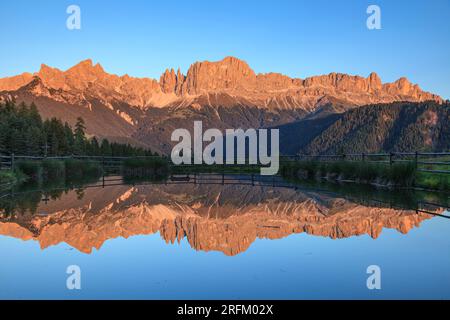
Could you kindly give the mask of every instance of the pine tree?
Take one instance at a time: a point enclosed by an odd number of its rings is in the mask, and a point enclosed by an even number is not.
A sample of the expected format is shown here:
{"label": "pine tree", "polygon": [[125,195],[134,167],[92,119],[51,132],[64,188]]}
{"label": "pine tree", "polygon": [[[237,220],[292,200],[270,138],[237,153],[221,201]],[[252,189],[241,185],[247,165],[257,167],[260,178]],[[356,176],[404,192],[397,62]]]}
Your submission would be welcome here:
{"label": "pine tree", "polygon": [[80,117],[78,117],[77,120],[75,127],[74,136],[75,141],[74,142],[74,153],[80,155],[86,154],[87,145],[86,141],[85,132],[86,127],[85,126],[84,120]]}
{"label": "pine tree", "polygon": [[66,122],[65,121],[64,128],[64,133],[65,139],[67,143],[67,148],[66,155],[69,155],[73,153],[74,144],[75,138],[74,140],[74,135],[72,129],[68,123]]}
{"label": "pine tree", "polygon": [[95,136],[91,139],[90,143],[91,147],[91,155],[97,156],[100,155],[100,148],[98,142],[98,141]]}
{"label": "pine tree", "polygon": [[101,154],[104,156],[112,156],[112,151],[111,146],[108,140],[107,139],[103,139],[101,143]]}

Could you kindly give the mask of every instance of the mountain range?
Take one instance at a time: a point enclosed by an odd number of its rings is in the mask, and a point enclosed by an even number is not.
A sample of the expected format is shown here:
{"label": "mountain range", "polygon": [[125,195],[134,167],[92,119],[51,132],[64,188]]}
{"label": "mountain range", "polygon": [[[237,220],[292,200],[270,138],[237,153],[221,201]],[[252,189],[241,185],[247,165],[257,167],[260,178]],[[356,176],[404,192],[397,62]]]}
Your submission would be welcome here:
{"label": "mountain range", "polygon": [[34,102],[43,118],[58,117],[72,125],[80,115],[85,121],[88,133],[97,137],[144,146],[165,154],[169,153],[172,147],[170,139],[171,132],[177,128],[191,128],[194,120],[203,120],[204,128],[211,127],[221,129],[279,127],[312,119],[322,119],[348,112],[362,106],[374,104],[389,104],[397,101],[418,102],[430,101],[442,105],[443,99],[437,95],[422,90],[403,77],[392,83],[383,83],[376,73],[371,73],[367,78],[339,73],[310,77],[303,79],[290,77],[277,73],[256,74],[246,62],[233,57],[227,57],[220,61],[214,62],[203,61],[192,64],[185,75],[180,70],[168,69],[162,74],[159,80],[116,75],[107,73],[100,64],[95,64],[90,60],[85,60],[65,71],[44,65],[34,74],[26,73],[16,76],[0,79],[0,101],[10,100],[28,103]]}

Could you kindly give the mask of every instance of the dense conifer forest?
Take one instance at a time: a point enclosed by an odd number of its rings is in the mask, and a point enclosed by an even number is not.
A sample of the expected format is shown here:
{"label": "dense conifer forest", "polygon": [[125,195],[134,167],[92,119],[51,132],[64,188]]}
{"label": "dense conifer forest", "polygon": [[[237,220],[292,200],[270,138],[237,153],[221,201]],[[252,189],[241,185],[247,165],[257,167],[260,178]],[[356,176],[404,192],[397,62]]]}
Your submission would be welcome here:
{"label": "dense conifer forest", "polygon": [[23,103],[17,105],[11,102],[0,104],[0,153],[5,154],[9,154],[35,156],[55,156],[78,155],[101,156],[141,156],[154,155],[151,151],[139,147],[135,147],[128,144],[122,144],[108,141],[107,139],[98,140],[95,136],[89,138],[86,134],[85,121],[80,117],[73,128],[66,122],[62,122],[60,119],[54,118],[43,120],[38,112],[37,108],[33,103],[29,106]]}
{"label": "dense conifer forest", "polygon": [[395,103],[370,105],[353,109],[342,114],[334,114],[326,117],[305,120],[280,127],[280,145],[282,153],[291,154],[330,154],[353,153],[404,152],[426,151],[433,152],[450,151],[450,102],[441,104],[434,102],[413,103],[409,102],[397,102]]}

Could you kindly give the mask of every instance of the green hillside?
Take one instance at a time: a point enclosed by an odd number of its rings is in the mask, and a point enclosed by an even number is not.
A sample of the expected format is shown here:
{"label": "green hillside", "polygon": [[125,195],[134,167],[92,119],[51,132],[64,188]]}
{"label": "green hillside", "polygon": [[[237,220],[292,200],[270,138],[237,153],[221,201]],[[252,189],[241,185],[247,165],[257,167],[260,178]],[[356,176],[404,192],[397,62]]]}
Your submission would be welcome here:
{"label": "green hillside", "polygon": [[306,120],[280,127],[281,144],[281,152],[287,154],[301,153],[312,154],[359,153],[371,153],[383,151],[388,152],[433,151],[450,151],[450,103],[439,104],[434,102],[415,103],[403,102],[396,103],[372,105],[366,106],[348,111],[340,115],[331,115],[320,119]]}

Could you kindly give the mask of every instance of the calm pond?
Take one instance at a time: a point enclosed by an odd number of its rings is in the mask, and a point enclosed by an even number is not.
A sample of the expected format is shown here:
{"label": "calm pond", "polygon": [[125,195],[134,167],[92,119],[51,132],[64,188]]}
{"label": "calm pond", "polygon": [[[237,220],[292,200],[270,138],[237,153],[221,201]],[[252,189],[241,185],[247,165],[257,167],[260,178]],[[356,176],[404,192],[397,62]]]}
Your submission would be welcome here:
{"label": "calm pond", "polygon": [[[22,188],[4,193],[0,199],[0,299],[291,299],[369,299],[450,298],[450,241],[449,196],[444,194],[389,192],[358,187],[317,184],[294,184],[279,180],[254,180],[249,176],[229,177],[207,175],[188,180],[181,178],[159,182],[127,182],[116,176],[78,187]],[[367,288],[367,268],[373,265],[380,267],[381,290]],[[68,290],[68,266],[79,266],[81,290]]]}

